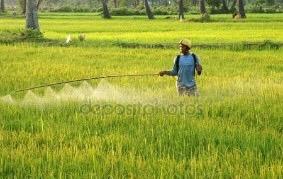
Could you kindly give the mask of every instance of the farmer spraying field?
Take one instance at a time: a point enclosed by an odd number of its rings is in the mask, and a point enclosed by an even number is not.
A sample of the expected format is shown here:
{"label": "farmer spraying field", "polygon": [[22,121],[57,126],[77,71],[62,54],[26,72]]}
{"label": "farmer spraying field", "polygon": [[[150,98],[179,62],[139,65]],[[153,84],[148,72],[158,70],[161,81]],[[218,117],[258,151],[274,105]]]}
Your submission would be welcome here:
{"label": "farmer spraying field", "polygon": [[177,76],[177,88],[179,95],[198,96],[199,94],[196,83],[195,76],[195,71],[197,71],[197,74],[200,75],[202,71],[202,67],[199,59],[195,54],[191,53],[190,52],[191,46],[192,46],[190,41],[186,39],[184,39],[179,42],[180,52],[181,54],[176,57],[174,61],[174,65],[172,70],[170,71],[163,71],[159,72],[159,75],[162,76],[166,75],[171,76]]}
{"label": "farmer spraying field", "polygon": [[[47,84],[43,84],[36,86],[26,88],[13,91],[11,94],[43,88],[55,86],[59,85],[72,83],[84,81],[96,80],[108,78],[134,77],[153,76],[158,76],[158,75],[162,76],[166,75],[171,76],[177,76],[177,88],[179,95],[198,96],[199,94],[196,83],[195,76],[195,70],[199,76],[202,71],[202,67],[199,59],[194,53],[190,53],[191,43],[188,39],[184,39],[179,42],[180,52],[181,54],[176,57],[174,61],[174,65],[172,71],[162,71],[158,73],[146,74],[130,74],[114,75],[110,75],[93,77],[64,81],[51,83]],[[6,95],[4,99],[12,102],[10,95]]]}

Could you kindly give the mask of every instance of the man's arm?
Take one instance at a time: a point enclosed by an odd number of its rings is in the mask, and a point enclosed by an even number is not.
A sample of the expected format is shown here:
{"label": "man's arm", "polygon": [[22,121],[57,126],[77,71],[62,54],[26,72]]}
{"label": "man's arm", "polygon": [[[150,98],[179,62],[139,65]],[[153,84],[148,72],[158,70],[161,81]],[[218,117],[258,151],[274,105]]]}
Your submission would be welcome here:
{"label": "man's arm", "polygon": [[171,73],[171,71],[160,71],[159,74],[160,76],[169,75],[167,76],[172,76]]}
{"label": "man's arm", "polygon": [[196,60],[196,64],[195,67],[198,75],[201,75],[202,71],[202,64],[201,66],[199,58],[195,55]]}
{"label": "man's arm", "polygon": [[167,75],[170,76],[176,76],[178,73],[176,61],[177,59],[176,57],[174,60],[174,65],[172,70],[170,71],[160,71],[159,74],[161,76]]}

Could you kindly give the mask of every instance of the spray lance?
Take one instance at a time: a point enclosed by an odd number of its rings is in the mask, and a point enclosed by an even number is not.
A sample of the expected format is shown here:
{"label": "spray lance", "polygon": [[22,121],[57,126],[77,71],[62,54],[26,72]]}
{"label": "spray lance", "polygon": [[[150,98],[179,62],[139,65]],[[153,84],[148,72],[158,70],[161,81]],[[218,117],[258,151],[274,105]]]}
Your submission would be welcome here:
{"label": "spray lance", "polygon": [[135,77],[152,76],[156,76],[160,74],[127,74],[125,75],[114,75],[102,76],[94,77],[79,79],[72,80],[66,81],[57,82],[53,83],[40,85],[32,87],[16,90],[10,94],[12,94],[27,91],[31,90],[36,89],[47,87],[55,86],[63,84],[67,84],[77,82],[84,81],[99,80],[97,79],[113,78],[130,77]]}

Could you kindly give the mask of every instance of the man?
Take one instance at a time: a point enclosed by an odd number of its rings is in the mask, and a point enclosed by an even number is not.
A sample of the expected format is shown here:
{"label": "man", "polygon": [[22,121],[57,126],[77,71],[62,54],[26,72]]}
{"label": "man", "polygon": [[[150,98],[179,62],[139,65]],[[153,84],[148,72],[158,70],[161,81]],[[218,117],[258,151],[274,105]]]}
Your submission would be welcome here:
{"label": "man", "polygon": [[181,55],[178,55],[175,59],[174,65],[172,70],[170,71],[163,71],[159,72],[159,75],[162,76],[166,75],[171,76],[178,76],[177,81],[177,88],[179,95],[198,96],[198,92],[195,77],[195,70],[197,71],[198,75],[200,75],[202,70],[202,65],[201,67],[200,61],[196,55],[190,52],[191,47],[191,43],[188,39],[184,39],[179,42],[179,44]]}

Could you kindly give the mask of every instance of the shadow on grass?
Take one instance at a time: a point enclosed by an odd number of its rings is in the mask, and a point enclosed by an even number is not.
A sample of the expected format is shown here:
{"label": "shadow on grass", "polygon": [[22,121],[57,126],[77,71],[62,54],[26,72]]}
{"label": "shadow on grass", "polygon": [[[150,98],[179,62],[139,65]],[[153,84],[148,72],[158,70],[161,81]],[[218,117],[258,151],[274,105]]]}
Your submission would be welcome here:
{"label": "shadow on grass", "polygon": [[59,45],[61,46],[64,44],[58,40],[56,40],[44,38],[43,34],[41,32],[28,30],[20,30],[14,31],[6,30],[4,31],[0,31],[0,44],[13,45],[13,44],[24,43],[33,43],[44,46],[46,45],[49,46],[55,46]]}
{"label": "shadow on grass", "polygon": [[[277,50],[281,48],[282,48],[283,44],[282,42],[275,42],[268,40],[264,40],[266,41],[256,42],[248,42],[228,43],[204,43],[194,44],[195,49],[196,48],[209,49],[220,49],[239,50],[263,50],[270,49]],[[118,41],[113,43],[116,47],[117,46],[124,48],[172,48],[176,48],[178,44],[174,43],[170,43],[164,44],[165,43],[160,44],[156,43],[157,44],[139,43],[138,43]]]}

